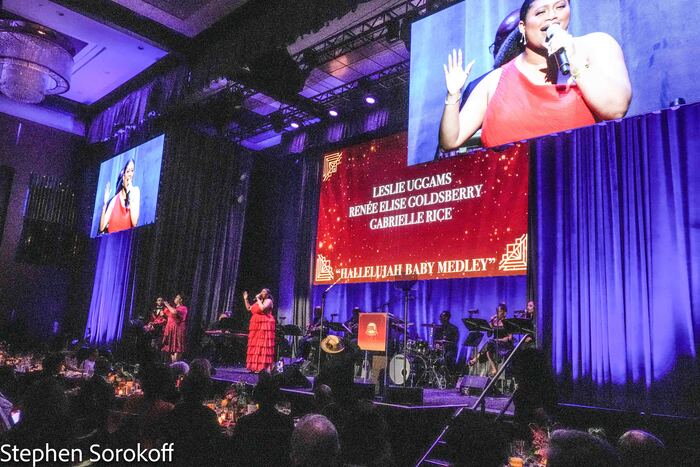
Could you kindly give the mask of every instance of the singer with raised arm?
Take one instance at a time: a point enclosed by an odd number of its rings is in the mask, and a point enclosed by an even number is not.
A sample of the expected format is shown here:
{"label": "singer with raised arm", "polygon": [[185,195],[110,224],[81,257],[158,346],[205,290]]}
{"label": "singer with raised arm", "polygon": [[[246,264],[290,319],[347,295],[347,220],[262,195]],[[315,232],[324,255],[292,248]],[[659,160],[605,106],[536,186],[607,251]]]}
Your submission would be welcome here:
{"label": "singer with raised arm", "polygon": [[111,233],[129,229],[137,226],[140,212],[140,191],[138,187],[133,184],[134,179],[135,165],[134,159],[129,159],[120,172],[117,178],[115,194],[112,196],[112,191],[109,181],[105,187],[103,207],[101,211],[100,224],[99,228],[101,233]]}
{"label": "singer with raised arm", "polygon": [[255,301],[251,304],[248,300],[248,291],[243,291],[243,297],[246,308],[252,314],[250,319],[246,362],[246,366],[249,371],[256,373],[266,370],[270,370],[273,366],[275,353],[275,320],[273,313],[274,302],[269,290],[270,289],[264,288],[255,297]]}
{"label": "singer with raised arm", "polygon": [[526,0],[522,4],[518,26],[522,51],[516,58],[489,73],[476,87],[460,110],[463,87],[467,81],[473,62],[463,65],[462,50],[453,50],[444,69],[447,91],[439,135],[441,148],[448,150],[460,147],[480,129],[484,147],[491,147],[574,128],[590,125],[600,121],[624,117],[629,107],[632,95],[630,82],[622,51],[616,40],[606,33],[598,32],[575,37],[568,33],[570,14],[569,0]]}

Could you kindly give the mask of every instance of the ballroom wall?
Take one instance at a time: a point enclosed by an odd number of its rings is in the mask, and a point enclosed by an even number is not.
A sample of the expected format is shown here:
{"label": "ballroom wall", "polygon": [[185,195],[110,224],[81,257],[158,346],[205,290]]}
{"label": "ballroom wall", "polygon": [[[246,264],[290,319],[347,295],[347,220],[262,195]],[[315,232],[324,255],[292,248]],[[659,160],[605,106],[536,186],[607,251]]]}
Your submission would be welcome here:
{"label": "ballroom wall", "polygon": [[[69,292],[73,274],[78,271],[69,266],[45,266],[22,263],[15,260],[15,256],[22,232],[24,209],[29,181],[32,173],[54,177],[70,183],[74,180],[74,169],[82,147],[81,137],[0,113],[0,165],[9,167],[14,172],[7,207],[5,223],[0,246],[0,318],[9,320],[13,317],[17,320],[13,325],[13,331],[28,329],[33,337],[44,338],[50,336],[54,321],[64,323],[70,303]],[[21,326],[30,322],[31,326]]]}

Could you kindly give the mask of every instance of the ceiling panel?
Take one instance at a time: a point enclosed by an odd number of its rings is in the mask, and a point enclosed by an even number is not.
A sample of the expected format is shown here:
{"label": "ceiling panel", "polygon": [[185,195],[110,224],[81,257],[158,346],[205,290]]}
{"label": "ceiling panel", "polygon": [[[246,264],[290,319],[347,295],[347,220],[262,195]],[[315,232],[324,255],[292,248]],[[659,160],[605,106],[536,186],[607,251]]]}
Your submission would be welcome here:
{"label": "ceiling panel", "polygon": [[167,52],[143,39],[112,28],[47,0],[6,0],[2,3],[4,9],[14,14],[45,26],[78,40],[86,45],[75,55],[70,90],[60,96],[84,104],[92,104],[119,87],[167,55]]}
{"label": "ceiling panel", "polygon": [[194,37],[247,2],[249,0],[112,0],[112,1],[141,15],[189,37]]}

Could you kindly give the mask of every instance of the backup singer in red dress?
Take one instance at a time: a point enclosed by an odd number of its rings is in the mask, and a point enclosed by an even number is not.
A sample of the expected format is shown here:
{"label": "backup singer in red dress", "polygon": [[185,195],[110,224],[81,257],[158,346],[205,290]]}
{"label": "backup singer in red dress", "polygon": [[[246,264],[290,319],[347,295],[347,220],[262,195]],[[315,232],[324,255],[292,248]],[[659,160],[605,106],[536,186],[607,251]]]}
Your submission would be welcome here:
{"label": "backup singer in red dress", "polygon": [[251,305],[248,301],[248,292],[244,291],[243,296],[245,305],[252,315],[250,320],[246,363],[246,367],[252,372],[259,372],[267,369],[271,369],[274,361],[275,329],[275,319],[272,313],[274,304],[269,289],[265,288],[260,293],[256,295],[256,301]]}
{"label": "backup singer in red dress", "polygon": [[167,301],[163,302],[165,306],[164,313],[167,317],[167,322],[164,330],[162,351],[170,354],[172,362],[178,361],[184,352],[186,339],[186,320],[188,311],[187,307],[183,304],[183,300],[182,295],[178,294],[174,299],[175,308]]}

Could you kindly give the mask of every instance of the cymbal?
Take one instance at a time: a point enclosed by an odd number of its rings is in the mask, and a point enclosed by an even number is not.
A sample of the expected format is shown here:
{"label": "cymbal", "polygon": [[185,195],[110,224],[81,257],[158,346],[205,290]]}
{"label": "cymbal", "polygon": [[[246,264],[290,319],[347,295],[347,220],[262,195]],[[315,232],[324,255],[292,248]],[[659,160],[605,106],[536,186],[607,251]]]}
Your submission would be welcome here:
{"label": "cymbal", "polygon": [[425,323],[420,326],[434,328],[440,328],[443,326],[439,324],[429,323]]}
{"label": "cymbal", "polygon": [[441,339],[442,340],[435,340],[434,343],[441,344],[450,344],[454,343],[453,341]]}

